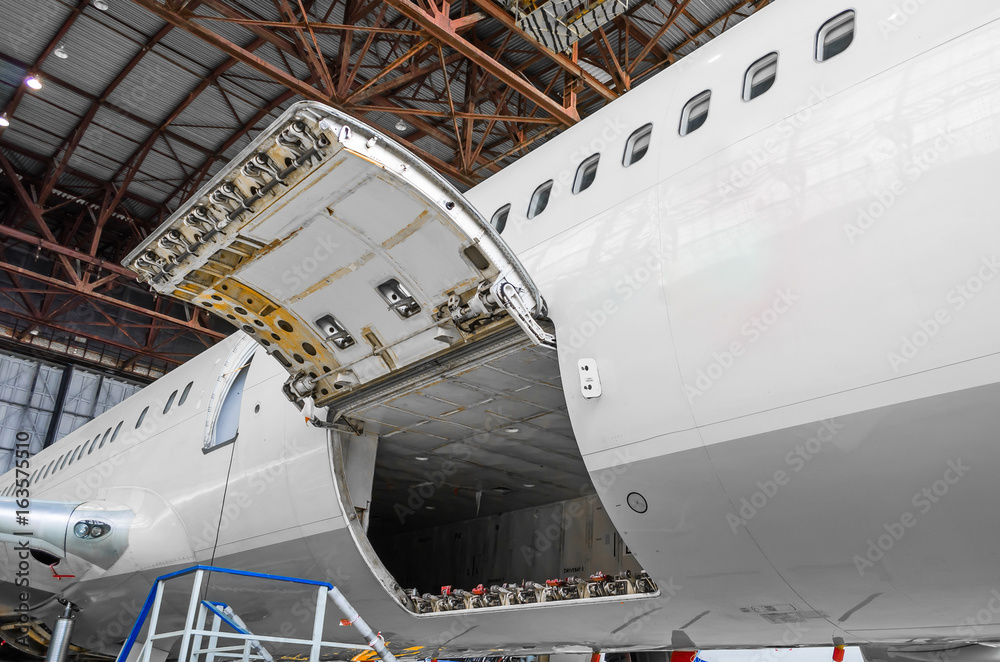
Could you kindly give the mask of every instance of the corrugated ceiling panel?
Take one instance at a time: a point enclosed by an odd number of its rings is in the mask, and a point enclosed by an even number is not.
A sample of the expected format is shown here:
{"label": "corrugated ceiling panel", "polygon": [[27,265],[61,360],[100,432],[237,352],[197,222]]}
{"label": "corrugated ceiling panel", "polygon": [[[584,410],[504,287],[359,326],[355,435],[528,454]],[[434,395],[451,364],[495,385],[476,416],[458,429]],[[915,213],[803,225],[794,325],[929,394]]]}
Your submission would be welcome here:
{"label": "corrugated ceiling panel", "polygon": [[[115,134],[111,131],[100,126],[92,125],[84,135],[79,146],[70,161],[70,166],[81,171],[106,180],[105,169],[110,169],[113,174],[137,148],[136,144]],[[99,166],[101,170],[95,170],[95,166]]]}
{"label": "corrugated ceiling panel", "polygon": [[134,181],[130,186],[129,191],[154,201],[160,202],[164,200],[169,191],[173,190],[174,186],[172,186],[156,182],[139,181]]}
{"label": "corrugated ceiling panel", "polygon": [[141,115],[157,124],[161,124],[174,107],[181,102],[200,81],[198,77],[181,69],[159,55],[155,52],[142,59],[110,97],[109,101]]}
{"label": "corrugated ceiling panel", "polygon": [[93,123],[103,126],[111,128],[117,133],[131,139],[137,146],[146,140],[152,129],[149,127],[106,107],[102,107],[97,112]]}
{"label": "corrugated ceiling panel", "polygon": [[32,94],[59,109],[64,110],[74,115],[77,119],[77,124],[91,107],[91,101],[57,84],[47,84],[43,89]]}
{"label": "corrugated ceiling panel", "polygon": [[5,2],[3,8],[2,30],[3,38],[3,52],[29,64],[34,64],[39,56],[71,13],[70,7],[54,0],[37,0],[30,2]]}
{"label": "corrugated ceiling panel", "polygon": [[88,15],[125,34],[143,41],[154,34],[167,23],[132,2],[118,1],[111,1],[108,12],[102,12],[90,7],[85,11]]}
{"label": "corrugated ceiling panel", "polygon": [[208,73],[227,60],[229,57],[213,46],[181,29],[172,29],[159,43],[176,58],[179,54],[187,66],[197,65],[204,68]]}
{"label": "corrugated ceiling panel", "polygon": [[130,38],[113,29],[119,26],[105,26],[106,17],[99,17],[95,20],[86,13],[75,21],[64,41],[69,56],[66,60],[51,56],[43,64],[43,73],[49,73],[82,89],[91,94],[100,96],[116,76],[141,49],[134,37]]}
{"label": "corrugated ceiling panel", "polygon": [[31,123],[60,138],[69,135],[75,127],[78,121],[77,116],[60,108],[47,100],[34,95],[25,94],[22,98],[14,117],[30,118]]}

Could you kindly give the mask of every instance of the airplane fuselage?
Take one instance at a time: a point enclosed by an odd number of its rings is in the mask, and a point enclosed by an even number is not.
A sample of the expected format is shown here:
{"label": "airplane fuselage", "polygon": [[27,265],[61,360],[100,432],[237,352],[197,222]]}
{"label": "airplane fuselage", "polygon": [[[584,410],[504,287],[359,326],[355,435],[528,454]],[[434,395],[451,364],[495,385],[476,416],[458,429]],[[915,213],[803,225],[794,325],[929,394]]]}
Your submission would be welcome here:
{"label": "airplane fuselage", "polygon": [[[560,371],[575,438],[598,496],[635,558],[660,586],[657,594],[418,615],[407,609],[344,498],[342,444],[333,432],[311,426],[280,391],[287,373],[261,349],[252,349],[236,442],[202,452],[215,384],[243,364],[232,359],[247,341],[235,335],[30,459],[32,472],[88,443],[92,449],[31,487],[32,500],[126,503],[136,514],[128,549],[109,569],[68,558],[57,567],[64,580],[39,563],[31,566],[32,614],[51,620],[57,594],[80,604],[77,644],[115,651],[155,575],[197,563],[332,580],[396,649],[424,645],[420,657],[571,650],[754,647],[876,642],[888,644],[985,641],[1000,636],[993,596],[1000,517],[997,510],[1000,338],[995,332],[1000,308],[1000,209],[993,186],[1000,145],[1000,7],[984,0],[953,5],[875,0],[857,3],[855,40],[840,56],[816,62],[817,30],[849,6],[823,0],[779,3],[671,67],[466,194],[486,218],[506,203],[512,206],[503,235],[543,292],[557,333]],[[748,102],[741,98],[747,67],[772,51],[778,54],[777,77],[770,91]],[[304,627],[292,604],[262,594],[258,622],[269,628]],[[705,90],[712,90],[708,119],[688,136],[677,131],[686,103]],[[15,615],[17,550],[6,543],[1,603]],[[577,373],[580,359],[596,360],[603,392],[599,398],[584,398]],[[635,129],[653,123],[648,154],[626,168],[622,156]],[[578,164],[594,153],[602,154],[593,185],[576,195],[570,191]],[[549,178],[555,182],[545,211],[527,219],[532,193]],[[124,425],[114,442],[89,444],[121,421]],[[186,401],[165,403],[193,381]],[[628,505],[633,492],[643,497],[645,509]]]}

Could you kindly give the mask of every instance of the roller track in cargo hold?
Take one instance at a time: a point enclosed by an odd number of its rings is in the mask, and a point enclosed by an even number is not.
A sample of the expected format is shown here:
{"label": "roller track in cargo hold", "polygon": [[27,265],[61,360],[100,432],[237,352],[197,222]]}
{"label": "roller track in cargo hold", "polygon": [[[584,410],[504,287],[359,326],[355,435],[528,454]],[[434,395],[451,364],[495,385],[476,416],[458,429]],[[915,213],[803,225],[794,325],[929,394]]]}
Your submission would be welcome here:
{"label": "roller track in cargo hold", "polygon": [[441,594],[419,593],[417,589],[406,590],[411,601],[413,610],[420,614],[473,609],[512,606],[574,600],[656,593],[658,589],[655,583],[644,570],[634,577],[627,571],[622,575],[610,576],[598,571],[586,580],[571,576],[564,579],[551,579],[541,583],[526,580],[520,584],[510,583],[492,585],[487,588],[482,583],[470,591],[443,586]]}

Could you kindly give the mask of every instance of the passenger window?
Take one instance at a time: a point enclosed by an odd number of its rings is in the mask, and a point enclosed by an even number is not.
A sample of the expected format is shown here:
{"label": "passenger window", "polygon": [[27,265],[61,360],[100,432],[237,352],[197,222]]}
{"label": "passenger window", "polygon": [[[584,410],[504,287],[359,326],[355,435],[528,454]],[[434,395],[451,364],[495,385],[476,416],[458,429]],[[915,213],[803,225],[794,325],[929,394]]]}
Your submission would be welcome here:
{"label": "passenger window", "polygon": [[650,143],[652,129],[653,125],[650,123],[641,127],[631,134],[626,144],[625,151],[623,157],[623,166],[628,167],[642,159],[647,153]]}
{"label": "passenger window", "polygon": [[100,434],[97,434],[93,440],[90,444],[89,449],[87,453],[88,455],[93,452],[94,449],[96,448],[98,439],[100,438]]}
{"label": "passenger window", "polygon": [[68,455],[63,455],[60,460],[57,470],[62,470],[66,465],[69,455],[67,454]]}
{"label": "passenger window", "polygon": [[117,437],[123,424],[123,422],[119,422],[119,423],[114,430],[114,431],[109,442],[109,443],[113,443]]}
{"label": "passenger window", "polygon": [[109,436],[111,432],[111,428],[108,428],[106,432],[105,432],[103,436],[100,444],[98,447],[99,449],[103,447],[107,442]]}
{"label": "passenger window", "polygon": [[762,58],[750,66],[745,76],[743,95],[744,101],[750,101],[762,95],[771,89],[776,79],[778,53],[772,53]]}
{"label": "passenger window", "polygon": [[175,398],[177,395],[178,391],[176,390],[170,394],[163,410],[163,414],[166,415],[172,406]]}
{"label": "passenger window", "polygon": [[588,188],[595,181],[600,155],[599,153],[589,157],[581,163],[576,173],[573,186],[572,193],[577,194]]}
{"label": "passenger window", "polygon": [[689,100],[682,111],[680,129],[680,135],[685,136],[697,130],[703,126],[708,117],[711,95],[711,90],[706,90]]}
{"label": "passenger window", "polygon": [[178,402],[178,406],[182,406],[185,402],[188,396],[193,385],[193,381],[190,381],[185,387],[181,394],[180,398]]}
{"label": "passenger window", "polygon": [[41,477],[43,480],[48,475],[50,470],[52,467],[52,463],[50,463],[44,470],[44,471]]}
{"label": "passenger window", "polygon": [[139,429],[143,422],[144,418],[148,411],[149,407],[147,405],[142,411],[139,416],[135,425],[135,429]]}
{"label": "passenger window", "polygon": [[533,194],[528,209],[527,218],[531,219],[543,212],[547,206],[553,184],[553,180],[549,180],[537,188]]}
{"label": "passenger window", "polygon": [[231,384],[221,404],[214,428],[211,443],[207,445],[206,450],[235,441],[238,435],[241,404],[245,383],[250,366],[248,361],[240,370]]}
{"label": "passenger window", "polygon": [[491,224],[498,234],[502,233],[505,227],[509,214],[511,208],[511,204],[506,204],[497,210],[492,217]]}
{"label": "passenger window", "polygon": [[845,51],[853,42],[855,30],[855,14],[854,10],[848,10],[831,19],[821,27],[817,35],[816,52],[816,61],[821,62],[831,59]]}

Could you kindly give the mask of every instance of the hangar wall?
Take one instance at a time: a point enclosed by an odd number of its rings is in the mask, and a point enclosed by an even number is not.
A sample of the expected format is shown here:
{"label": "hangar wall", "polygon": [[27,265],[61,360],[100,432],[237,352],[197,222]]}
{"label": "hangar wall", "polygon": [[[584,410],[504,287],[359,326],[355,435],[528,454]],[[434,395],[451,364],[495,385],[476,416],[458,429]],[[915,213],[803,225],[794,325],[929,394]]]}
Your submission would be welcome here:
{"label": "hangar wall", "polygon": [[73,367],[57,365],[30,358],[0,352],[0,475],[13,466],[15,444],[25,440],[29,445],[29,453],[34,454],[50,443],[59,439],[111,408],[142,388],[139,384]]}

